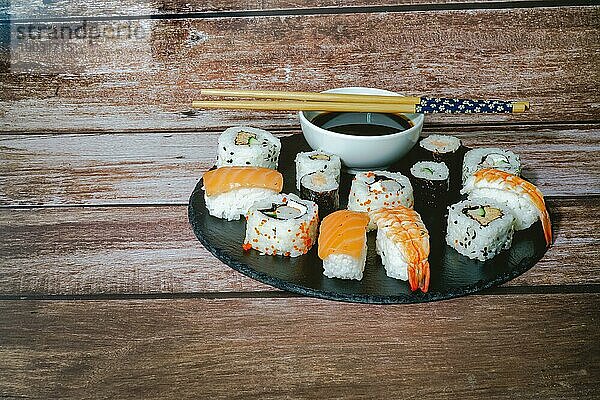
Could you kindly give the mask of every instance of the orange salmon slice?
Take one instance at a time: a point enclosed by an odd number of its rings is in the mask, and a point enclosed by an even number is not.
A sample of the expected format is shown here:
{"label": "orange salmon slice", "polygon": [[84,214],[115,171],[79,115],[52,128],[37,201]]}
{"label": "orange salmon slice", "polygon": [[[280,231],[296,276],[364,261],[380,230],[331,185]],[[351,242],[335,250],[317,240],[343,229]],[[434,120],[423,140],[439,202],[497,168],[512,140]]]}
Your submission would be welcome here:
{"label": "orange salmon slice", "polygon": [[344,254],[355,258],[359,258],[364,248],[366,237],[366,231],[369,220],[367,213],[345,210],[339,210],[325,217],[321,223],[320,230],[318,252],[319,258],[324,259],[333,254]]}
{"label": "orange salmon slice", "polygon": [[259,188],[270,189],[280,194],[283,186],[283,177],[281,173],[275,170],[261,167],[245,167],[224,167],[209,171],[203,175],[204,186],[207,196],[213,196],[228,192],[235,189],[244,188]]}

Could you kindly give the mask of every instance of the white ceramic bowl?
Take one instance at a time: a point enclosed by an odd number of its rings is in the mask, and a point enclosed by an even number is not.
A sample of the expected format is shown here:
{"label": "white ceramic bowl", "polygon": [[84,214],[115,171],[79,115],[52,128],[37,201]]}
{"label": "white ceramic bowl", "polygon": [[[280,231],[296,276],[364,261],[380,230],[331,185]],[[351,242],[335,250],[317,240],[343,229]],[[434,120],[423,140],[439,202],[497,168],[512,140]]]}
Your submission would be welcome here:
{"label": "white ceramic bowl", "polygon": [[[299,113],[300,124],[304,136],[310,146],[314,149],[321,149],[338,155],[348,169],[357,171],[362,170],[368,170],[385,169],[408,153],[417,142],[422,130],[424,114],[405,114],[415,125],[407,130],[387,135],[373,136],[356,136],[343,134],[327,130],[310,123],[320,112],[305,111]],[[330,93],[348,93],[365,94],[400,95],[396,93],[379,89],[359,87],[347,87],[324,91]]]}

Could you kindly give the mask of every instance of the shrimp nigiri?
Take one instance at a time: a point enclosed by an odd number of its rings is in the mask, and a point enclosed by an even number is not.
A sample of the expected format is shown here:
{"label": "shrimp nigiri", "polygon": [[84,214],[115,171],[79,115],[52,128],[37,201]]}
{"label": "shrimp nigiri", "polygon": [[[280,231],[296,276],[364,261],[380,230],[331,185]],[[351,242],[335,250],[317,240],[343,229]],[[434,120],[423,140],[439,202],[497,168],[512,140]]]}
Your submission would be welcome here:
{"label": "shrimp nigiri", "polygon": [[377,232],[376,247],[377,252],[381,257],[387,275],[397,279],[408,280],[412,291],[419,289],[424,293],[428,291],[430,275],[428,258],[430,250],[429,239],[429,234],[419,214],[412,209],[402,206],[391,208],[383,208],[370,213],[370,217],[376,222],[378,230]]}
{"label": "shrimp nigiri", "polygon": [[468,179],[461,193],[469,195],[469,198],[491,198],[506,205],[513,212],[515,219],[515,229],[520,230],[526,229],[530,226],[539,218],[541,221],[546,243],[549,246],[552,242],[552,235],[550,218],[542,194],[536,186],[515,175],[495,169],[483,169],[478,171]]}

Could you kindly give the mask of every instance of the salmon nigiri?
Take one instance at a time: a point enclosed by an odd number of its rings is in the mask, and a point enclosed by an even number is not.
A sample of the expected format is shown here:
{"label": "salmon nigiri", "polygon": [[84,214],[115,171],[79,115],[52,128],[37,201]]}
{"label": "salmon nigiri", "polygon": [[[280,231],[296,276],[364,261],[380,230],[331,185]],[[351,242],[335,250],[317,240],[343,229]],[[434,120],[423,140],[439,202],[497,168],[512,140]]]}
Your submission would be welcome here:
{"label": "salmon nigiri", "polygon": [[366,232],[369,221],[369,217],[366,213],[347,210],[339,210],[325,217],[321,223],[318,250],[318,256],[323,260],[324,276],[345,279],[362,279],[366,258],[367,249],[366,242]]}
{"label": "salmon nigiri", "polygon": [[515,218],[515,230],[521,230],[526,229],[540,218],[546,242],[549,247],[552,241],[552,237],[551,224],[548,212],[546,208],[543,196],[537,187],[529,182],[515,175],[496,169],[483,169],[478,171],[468,179],[460,193],[467,193],[470,198],[478,199],[483,198],[492,198],[508,207],[512,212]]}
{"label": "salmon nigiri", "polygon": [[408,280],[412,291],[419,289],[424,293],[428,291],[430,275],[428,258],[430,250],[429,239],[429,234],[419,214],[412,209],[402,206],[391,208],[384,208],[371,212],[370,215],[377,225],[376,251],[381,257],[387,276],[403,280]]}
{"label": "salmon nigiri", "polygon": [[241,215],[245,215],[251,206],[257,202],[267,199],[281,192],[283,185],[283,177],[280,172],[268,168],[258,167],[223,167],[206,172],[203,177],[205,194],[205,202],[210,215],[229,220],[239,219]]}

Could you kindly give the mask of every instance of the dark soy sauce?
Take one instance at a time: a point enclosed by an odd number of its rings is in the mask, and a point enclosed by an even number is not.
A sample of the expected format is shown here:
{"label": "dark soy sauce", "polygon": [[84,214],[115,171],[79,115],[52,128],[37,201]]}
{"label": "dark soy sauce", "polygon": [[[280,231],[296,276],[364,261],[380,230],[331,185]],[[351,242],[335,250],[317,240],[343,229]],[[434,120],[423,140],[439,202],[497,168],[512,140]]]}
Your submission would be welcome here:
{"label": "dark soy sauce", "polygon": [[318,115],[311,121],[313,124],[327,130],[343,134],[357,136],[376,136],[393,134],[399,132],[412,128],[414,125],[412,121],[406,117],[400,114],[377,113],[341,112],[327,112]]}

